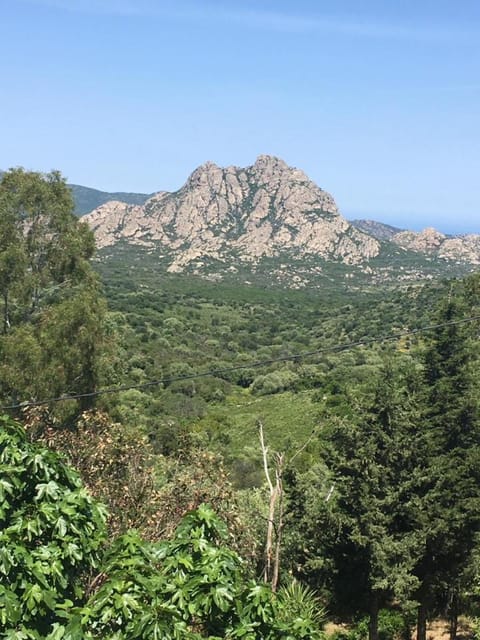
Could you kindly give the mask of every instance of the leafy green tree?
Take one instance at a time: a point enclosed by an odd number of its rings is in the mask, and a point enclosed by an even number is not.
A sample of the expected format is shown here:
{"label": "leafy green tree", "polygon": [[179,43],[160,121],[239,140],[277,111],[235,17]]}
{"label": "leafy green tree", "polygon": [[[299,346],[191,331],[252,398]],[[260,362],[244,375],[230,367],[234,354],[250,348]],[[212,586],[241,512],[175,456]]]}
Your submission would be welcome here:
{"label": "leafy green tree", "polygon": [[[0,340],[0,395],[5,403],[78,392],[82,393],[94,389],[98,381],[98,357],[103,339],[103,318],[105,311],[96,277],[89,263],[94,251],[93,233],[73,214],[74,206],[70,190],[59,172],[44,174],[13,169],[3,174],[0,184],[0,303],[3,307],[3,335]],[[37,375],[40,368],[45,372],[43,376]]]}
{"label": "leafy green tree", "polygon": [[19,286],[23,279],[26,267],[26,257],[21,220],[15,214],[14,206],[7,194],[0,191],[0,287],[3,305],[3,333],[5,334],[9,331],[11,324],[11,310],[12,300],[18,293]]}
{"label": "leafy green tree", "polygon": [[87,261],[93,255],[94,247],[93,237],[86,224],[79,221],[73,214],[74,204],[70,190],[60,173],[56,171],[46,174],[25,171],[21,169],[13,169],[3,174],[0,184],[0,204],[8,216],[9,226],[16,231],[11,243],[15,245],[20,244],[25,256],[23,276],[23,317],[30,316],[36,312],[48,296],[64,283],[72,283],[83,278],[88,270]]}
{"label": "leafy green tree", "polygon": [[0,638],[33,639],[54,638],[56,631],[69,616],[71,608],[82,603],[85,576],[97,566],[104,537],[105,512],[102,507],[94,502],[83,487],[77,474],[63,462],[58,455],[47,449],[28,442],[23,427],[3,417],[0,422]]}

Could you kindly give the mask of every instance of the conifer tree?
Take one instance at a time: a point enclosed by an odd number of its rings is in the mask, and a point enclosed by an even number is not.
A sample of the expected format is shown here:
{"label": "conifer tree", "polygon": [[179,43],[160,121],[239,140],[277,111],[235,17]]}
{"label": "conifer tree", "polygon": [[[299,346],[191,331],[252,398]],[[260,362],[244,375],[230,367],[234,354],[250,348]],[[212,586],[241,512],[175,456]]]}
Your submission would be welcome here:
{"label": "conifer tree", "polygon": [[332,586],[338,603],[346,598],[356,600],[357,612],[369,612],[369,640],[378,640],[378,610],[394,596],[402,603],[408,602],[417,585],[413,571],[417,558],[418,539],[416,530],[412,527],[409,509],[413,491],[412,476],[416,462],[415,417],[416,408],[413,384],[406,373],[392,361],[385,363],[375,380],[375,389],[372,395],[360,402],[355,415],[348,419],[334,420],[322,443],[326,468],[332,490],[311,502],[310,496],[305,499],[300,524],[304,537],[303,548],[317,547],[333,580]]}
{"label": "conifer tree", "polygon": [[[422,554],[415,571],[421,583],[417,595],[419,602],[417,636],[419,640],[425,640],[427,617],[434,607],[434,592],[442,585],[446,585],[452,604],[457,600],[456,586],[459,577],[470,559],[480,527],[480,425],[473,364],[479,361],[473,323],[458,323],[470,313],[464,298],[451,294],[446,302],[442,303],[437,316],[439,326],[431,336],[424,355],[424,407],[419,433],[423,443],[424,458],[422,462],[424,469],[423,478],[417,488],[419,503],[417,526],[423,533]],[[451,634],[455,636],[457,612],[454,605],[451,609]]]}

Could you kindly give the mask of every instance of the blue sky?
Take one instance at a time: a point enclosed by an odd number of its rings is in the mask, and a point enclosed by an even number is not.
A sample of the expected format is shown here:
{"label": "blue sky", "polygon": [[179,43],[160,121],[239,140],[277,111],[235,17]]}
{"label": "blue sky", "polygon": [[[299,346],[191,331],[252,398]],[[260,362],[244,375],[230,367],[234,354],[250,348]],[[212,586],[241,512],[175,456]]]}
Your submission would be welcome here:
{"label": "blue sky", "polygon": [[476,0],[329,0],[51,0],[0,0],[0,51],[2,67],[0,168],[21,165],[37,170],[60,169],[70,181],[106,190],[156,191],[178,189],[196,166],[209,159],[221,165],[250,165],[260,153],[273,154],[302,169],[323,188],[331,192],[346,217],[368,217],[415,230],[430,225],[446,232],[480,232],[480,2]]}

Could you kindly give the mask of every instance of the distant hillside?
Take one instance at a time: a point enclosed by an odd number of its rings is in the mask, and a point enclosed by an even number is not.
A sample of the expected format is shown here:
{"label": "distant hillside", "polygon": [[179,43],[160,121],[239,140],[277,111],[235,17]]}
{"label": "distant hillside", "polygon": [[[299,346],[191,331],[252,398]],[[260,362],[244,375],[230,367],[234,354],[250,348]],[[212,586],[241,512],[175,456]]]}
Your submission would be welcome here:
{"label": "distant hillside", "polygon": [[89,212],[110,201],[119,201],[133,205],[142,205],[147,199],[151,197],[151,194],[120,192],[106,192],[74,184],[70,184],[76,205],[75,212],[77,215],[81,216]]}
{"label": "distant hillside", "polygon": [[355,219],[349,221],[352,225],[361,231],[374,237],[378,240],[391,240],[395,234],[396,234],[404,230],[403,229],[373,220],[365,219]]}
{"label": "distant hillside", "polygon": [[[146,200],[150,198],[152,194],[121,192],[105,192],[96,189],[74,184],[68,184],[72,191],[75,203],[75,211],[76,215],[81,216],[112,200],[123,202],[127,204],[138,205],[142,205]],[[4,173],[0,170],[0,181]]]}

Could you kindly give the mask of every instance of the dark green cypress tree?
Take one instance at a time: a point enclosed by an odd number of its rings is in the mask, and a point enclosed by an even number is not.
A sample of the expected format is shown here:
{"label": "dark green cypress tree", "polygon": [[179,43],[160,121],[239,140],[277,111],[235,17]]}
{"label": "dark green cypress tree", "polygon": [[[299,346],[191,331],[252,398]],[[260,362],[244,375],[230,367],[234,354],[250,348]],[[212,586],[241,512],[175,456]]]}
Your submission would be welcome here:
{"label": "dark green cypress tree", "polygon": [[[423,461],[419,459],[419,468],[425,467],[417,488],[418,503],[421,507],[417,513],[417,528],[423,532],[422,556],[415,569],[420,585],[417,595],[419,603],[417,629],[418,640],[425,640],[427,616],[436,609],[435,594],[440,590],[448,592],[450,603],[458,602],[457,584],[458,578],[470,560],[480,526],[480,476],[478,462],[480,458],[480,427],[474,367],[478,360],[475,324],[458,322],[471,314],[464,297],[451,292],[449,299],[440,306],[437,316],[438,326],[431,335],[424,354],[424,408],[419,432],[423,445]],[[455,633],[458,610],[452,605],[450,612],[452,637]]]}
{"label": "dark green cypress tree", "polygon": [[[299,528],[305,539],[299,548],[314,549],[324,556],[317,566],[323,566],[330,575],[324,577],[319,570],[314,577],[329,583],[336,607],[344,614],[347,600],[352,613],[369,613],[369,639],[378,639],[378,610],[394,596],[405,604],[418,586],[412,571],[416,563],[419,544],[411,513],[415,483],[412,479],[416,462],[417,443],[415,430],[416,418],[415,384],[411,383],[410,363],[409,359],[405,370],[393,361],[387,361],[374,381],[374,393],[359,402],[355,416],[345,419],[335,419],[323,437],[323,456],[330,484],[334,489],[327,503],[325,489],[312,500],[312,487],[305,483],[306,496],[300,511]],[[303,574],[308,577],[309,566],[316,567],[312,559],[303,559]]]}

